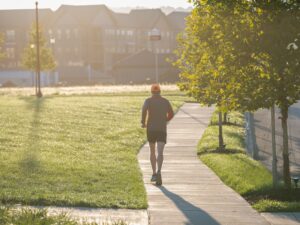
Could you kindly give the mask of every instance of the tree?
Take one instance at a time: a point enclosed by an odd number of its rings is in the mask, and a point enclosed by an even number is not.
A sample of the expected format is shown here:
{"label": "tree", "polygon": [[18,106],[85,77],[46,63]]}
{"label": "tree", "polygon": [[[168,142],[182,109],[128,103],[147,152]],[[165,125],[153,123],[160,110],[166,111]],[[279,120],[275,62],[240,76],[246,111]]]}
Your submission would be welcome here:
{"label": "tree", "polygon": [[243,58],[242,53],[235,50],[233,42],[237,37],[240,31],[252,26],[252,21],[247,19],[248,15],[239,12],[248,6],[246,1],[243,5],[238,5],[234,6],[221,3],[213,4],[201,4],[197,1],[195,8],[187,19],[186,31],[178,37],[178,47],[175,53],[178,59],[173,63],[181,70],[180,77],[181,81],[179,87],[202,104],[209,105],[216,104],[219,111],[219,149],[224,150],[222,130],[222,113],[226,113],[231,110],[238,108],[239,98],[238,92],[241,87],[237,81],[239,78],[238,61]]}
{"label": "tree", "polygon": [[5,53],[2,46],[3,46],[4,42],[4,36],[1,32],[0,34],[0,61],[4,59],[5,57]]}
{"label": "tree", "polygon": [[[297,1],[282,1],[278,0],[269,2],[261,1],[251,2],[253,8],[259,9],[260,13],[257,17],[259,21],[259,26],[257,32],[257,41],[251,43],[251,50],[252,60],[250,57],[248,67],[244,67],[244,74],[252,75],[246,79],[243,76],[240,82],[243,86],[241,104],[246,109],[251,110],[255,110],[259,108],[270,108],[276,105],[280,108],[281,114],[281,122],[283,133],[283,176],[286,189],[291,189],[291,182],[289,160],[288,137],[288,130],[287,123],[289,107],[300,99],[300,40],[299,28],[300,20],[300,3]],[[256,91],[253,91],[254,87]]]}
{"label": "tree", "polygon": [[270,66],[269,74],[270,74],[268,87],[274,89],[270,92],[272,100],[280,109],[281,113],[281,122],[283,133],[283,174],[285,186],[289,189],[291,188],[290,168],[289,163],[288,132],[287,120],[289,107],[300,99],[300,35],[299,31],[300,25],[300,5],[299,1],[286,1],[284,2],[277,1],[267,4],[262,4],[261,7],[264,12],[262,17],[263,21],[262,26],[263,34],[259,46],[261,51],[262,51],[267,55]]}
{"label": "tree", "polygon": [[202,0],[200,1],[192,1],[195,5],[192,15],[188,18],[185,33],[179,40],[179,47],[177,51],[178,60],[174,64],[181,69],[181,89],[188,90],[189,94],[193,96],[202,103],[207,104],[217,103],[218,107],[228,110],[235,109],[254,111],[260,108],[269,108],[275,104],[281,109],[281,115],[283,134],[284,181],[287,188],[291,189],[291,184],[289,168],[288,139],[287,126],[288,108],[300,98],[300,84],[299,67],[300,63],[299,38],[300,11],[299,2],[295,0],[283,1],[279,0],[269,1],[226,0],[222,1],[212,0]]}
{"label": "tree", "polygon": [[[36,42],[36,27],[34,24],[29,32],[29,41],[28,46],[24,49],[22,57],[22,65],[27,69],[34,71],[36,70],[37,61]],[[40,57],[40,67],[41,71],[46,71],[53,70],[56,66],[52,50],[47,45],[46,39],[45,38],[43,34],[43,31],[41,27],[39,27],[39,35]]]}

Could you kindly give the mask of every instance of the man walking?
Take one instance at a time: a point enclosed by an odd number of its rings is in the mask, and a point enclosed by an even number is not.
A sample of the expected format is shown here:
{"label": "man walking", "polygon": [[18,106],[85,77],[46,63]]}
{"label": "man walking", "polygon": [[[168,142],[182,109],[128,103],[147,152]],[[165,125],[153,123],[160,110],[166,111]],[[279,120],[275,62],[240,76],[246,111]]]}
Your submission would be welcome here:
{"label": "man walking", "polygon": [[[147,127],[147,137],[150,147],[150,159],[153,172],[151,180],[152,182],[156,182],[156,185],[161,185],[162,183],[161,170],[163,162],[163,155],[164,147],[166,143],[167,131],[166,126],[168,121],[172,119],[174,115],[172,107],[169,101],[161,96],[160,93],[161,92],[159,84],[153,84],[151,88],[152,97],[146,99],[143,106],[142,111],[142,118],[141,122],[143,128]],[[158,155],[156,159],[156,147]],[[157,171],[155,170],[157,166]]]}

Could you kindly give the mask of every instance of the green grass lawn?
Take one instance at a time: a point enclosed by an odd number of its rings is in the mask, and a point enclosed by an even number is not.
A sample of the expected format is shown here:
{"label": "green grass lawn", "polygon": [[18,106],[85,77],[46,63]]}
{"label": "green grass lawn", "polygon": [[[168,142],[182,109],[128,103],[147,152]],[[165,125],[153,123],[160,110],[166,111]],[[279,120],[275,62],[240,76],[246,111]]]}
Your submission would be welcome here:
{"label": "green grass lawn", "polygon": [[282,183],[276,191],[272,187],[272,175],[261,163],[250,158],[245,152],[245,144],[244,139],[245,135],[244,122],[244,118],[242,114],[235,112],[229,114],[230,119],[230,123],[223,126],[224,136],[224,141],[226,145],[227,153],[220,153],[216,151],[218,144],[218,137],[217,114],[214,114],[211,121],[211,125],[207,128],[200,141],[198,147],[198,153],[201,160],[207,165],[220,177],[222,181],[240,194],[251,203],[253,207],[259,211],[300,211],[300,191],[294,189],[290,192],[285,190],[282,186]]}
{"label": "green grass lawn", "polygon": [[[46,96],[39,100],[32,96],[0,96],[0,116],[1,120],[0,133],[0,202],[5,204],[12,203],[18,203],[36,205],[51,205],[126,208],[147,208],[147,201],[141,174],[136,156],[140,147],[145,141],[145,132],[140,127],[140,117],[141,107],[145,99],[150,94],[142,93],[123,93],[119,94],[111,94],[64,96]],[[177,92],[169,92],[164,95],[170,100],[175,109],[181,105],[186,98]]]}

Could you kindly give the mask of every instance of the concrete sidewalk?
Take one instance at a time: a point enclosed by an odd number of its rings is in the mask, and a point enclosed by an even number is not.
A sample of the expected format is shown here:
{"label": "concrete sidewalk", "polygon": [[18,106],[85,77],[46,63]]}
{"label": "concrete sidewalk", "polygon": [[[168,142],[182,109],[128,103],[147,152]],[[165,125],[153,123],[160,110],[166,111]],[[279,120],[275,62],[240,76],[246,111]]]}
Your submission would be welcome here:
{"label": "concrete sidewalk", "polygon": [[279,212],[275,213],[261,213],[262,216],[272,225],[299,225],[300,223],[300,213],[296,212],[294,213],[290,212],[280,213],[282,212]]}
{"label": "concrete sidewalk", "polygon": [[148,211],[151,225],[164,225],[168,224],[177,225],[189,224],[206,225],[269,225],[269,223],[246,202],[241,196],[225,185],[222,182],[213,172],[198,159],[196,152],[196,146],[210,120],[214,108],[202,108],[197,104],[187,103],[182,107],[168,126],[168,143],[165,149],[165,159],[162,171],[163,182],[163,186],[157,187],[149,182],[152,172],[149,160],[149,148],[147,144],[142,148],[138,156],[141,169],[143,173],[145,186],[147,193],[149,206]]}

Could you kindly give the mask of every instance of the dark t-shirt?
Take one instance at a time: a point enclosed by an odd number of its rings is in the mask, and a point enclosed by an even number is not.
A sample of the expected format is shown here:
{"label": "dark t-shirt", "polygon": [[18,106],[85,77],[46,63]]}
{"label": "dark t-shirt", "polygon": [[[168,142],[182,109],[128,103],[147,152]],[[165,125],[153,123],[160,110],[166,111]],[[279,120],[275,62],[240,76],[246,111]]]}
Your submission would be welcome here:
{"label": "dark t-shirt", "polygon": [[146,115],[148,115],[147,124],[147,130],[150,131],[161,131],[166,132],[166,127],[167,121],[171,119],[173,116],[173,110],[171,105],[169,101],[159,95],[153,95],[153,96],[145,100],[142,111],[142,123],[145,123]]}

